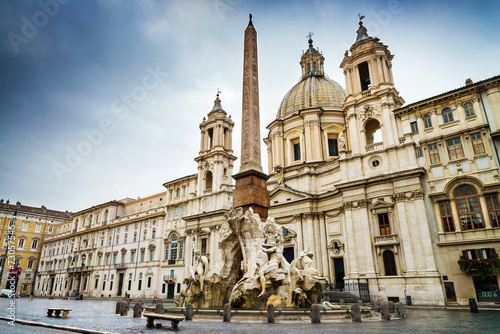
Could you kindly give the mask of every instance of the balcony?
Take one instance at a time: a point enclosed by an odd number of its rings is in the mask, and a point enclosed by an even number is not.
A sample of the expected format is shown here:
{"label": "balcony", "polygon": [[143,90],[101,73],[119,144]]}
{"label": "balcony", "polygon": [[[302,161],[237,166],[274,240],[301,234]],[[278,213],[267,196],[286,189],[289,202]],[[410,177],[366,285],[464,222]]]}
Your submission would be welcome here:
{"label": "balcony", "polygon": [[79,266],[79,267],[68,268],[67,271],[68,273],[77,272],[85,272],[90,270],[90,267],[88,266],[82,266],[84,267]]}
{"label": "balcony", "polygon": [[163,280],[166,282],[176,282],[177,280],[176,275],[163,275]]}
{"label": "balcony", "polygon": [[375,143],[367,145],[366,146],[366,152],[369,152],[377,150],[383,149],[384,147],[382,142],[378,142],[380,143]]}
{"label": "balcony", "polygon": [[128,264],[124,263],[120,263],[118,264],[114,264],[114,268],[117,270],[123,270],[127,268]]}
{"label": "balcony", "polygon": [[55,273],[55,270],[47,270],[47,274],[50,274],[48,275],[53,274]]}
{"label": "balcony", "polygon": [[393,234],[387,234],[389,235],[385,235],[375,236],[374,239],[375,246],[382,246],[399,244],[399,240],[397,235]]}

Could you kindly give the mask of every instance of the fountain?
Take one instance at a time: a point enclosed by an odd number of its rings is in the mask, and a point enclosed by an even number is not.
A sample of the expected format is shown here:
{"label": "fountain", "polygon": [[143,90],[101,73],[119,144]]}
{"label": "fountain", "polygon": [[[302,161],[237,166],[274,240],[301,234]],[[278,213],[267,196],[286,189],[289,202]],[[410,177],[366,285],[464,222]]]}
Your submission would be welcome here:
{"label": "fountain", "polygon": [[219,232],[219,251],[222,255],[221,261],[211,270],[205,273],[206,264],[197,252],[195,258],[195,265],[190,268],[191,276],[187,282],[191,292],[188,296],[188,302],[192,303],[194,308],[219,308],[229,301],[234,308],[257,309],[264,309],[268,303],[272,303],[278,308],[307,308],[317,300],[322,291],[320,280],[325,279],[317,276],[317,270],[311,267],[313,253],[308,250],[301,252],[300,256],[290,264],[283,256],[283,244],[282,229],[271,217],[263,222],[258,214],[254,213],[252,207],[243,213],[242,207],[232,209],[226,217],[226,221]]}

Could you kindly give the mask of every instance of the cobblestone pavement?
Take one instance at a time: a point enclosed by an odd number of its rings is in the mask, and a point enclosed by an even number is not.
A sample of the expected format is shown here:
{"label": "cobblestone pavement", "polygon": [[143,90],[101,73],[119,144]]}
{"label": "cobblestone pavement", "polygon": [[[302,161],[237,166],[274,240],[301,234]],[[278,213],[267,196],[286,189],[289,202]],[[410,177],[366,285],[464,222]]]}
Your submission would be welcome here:
{"label": "cobblestone pavement", "polygon": [[[392,321],[364,321],[360,323],[342,322],[334,322],[314,324],[304,321],[279,321],[275,324],[240,322],[224,323],[220,321],[196,319],[190,322],[182,321],[178,333],[283,333],[289,334],[322,333],[467,333],[497,333],[500,326],[500,311],[482,311],[478,314],[472,314],[467,310],[421,309],[407,309],[407,319]],[[62,300],[36,299],[30,302],[27,298],[15,299],[16,318],[21,319],[96,330],[100,330],[118,333],[165,333],[172,332],[166,329],[146,329],[146,318],[121,317],[114,314],[116,301],[104,300]],[[64,333],[64,331],[21,325],[10,326],[7,321],[0,321],[0,333],[10,334],[33,333]],[[73,308],[67,319],[46,317],[46,307],[64,307]],[[9,299],[0,299],[0,316],[8,316]]]}

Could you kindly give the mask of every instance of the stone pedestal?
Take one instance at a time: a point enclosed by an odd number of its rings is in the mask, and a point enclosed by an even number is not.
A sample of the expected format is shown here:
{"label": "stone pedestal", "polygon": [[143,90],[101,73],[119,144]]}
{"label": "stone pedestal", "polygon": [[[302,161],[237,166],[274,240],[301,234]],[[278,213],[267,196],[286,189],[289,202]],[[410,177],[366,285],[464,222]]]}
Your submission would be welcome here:
{"label": "stone pedestal", "polygon": [[353,304],[351,307],[351,313],[352,321],[355,322],[361,322],[361,317],[360,306],[357,304]]}
{"label": "stone pedestal", "polygon": [[275,308],[273,304],[269,304],[267,307],[267,323],[275,323]]}
{"label": "stone pedestal", "polygon": [[268,210],[270,206],[270,194],[267,188],[267,182],[269,176],[255,169],[250,169],[248,170],[242,171],[232,176],[235,180],[235,189],[233,193],[233,207],[242,207],[244,211],[245,211],[252,207],[254,212],[264,219],[268,217]]}
{"label": "stone pedestal", "polygon": [[321,316],[319,306],[318,304],[313,304],[311,307],[311,323],[320,323],[321,321]]}

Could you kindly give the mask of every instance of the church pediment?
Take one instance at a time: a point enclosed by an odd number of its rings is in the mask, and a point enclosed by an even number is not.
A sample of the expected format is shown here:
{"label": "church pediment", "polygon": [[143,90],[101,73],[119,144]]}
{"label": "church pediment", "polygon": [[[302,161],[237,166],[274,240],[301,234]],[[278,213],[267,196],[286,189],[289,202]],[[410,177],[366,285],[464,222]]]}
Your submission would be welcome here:
{"label": "church pediment", "polygon": [[395,205],[392,203],[390,203],[383,200],[377,200],[371,207],[371,209],[385,208],[389,207],[393,207]]}
{"label": "church pediment", "polygon": [[270,194],[271,204],[276,204],[289,202],[303,199],[311,197],[306,194],[292,189],[283,187],[284,186],[280,186],[272,190]]}

